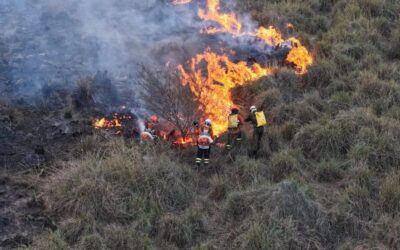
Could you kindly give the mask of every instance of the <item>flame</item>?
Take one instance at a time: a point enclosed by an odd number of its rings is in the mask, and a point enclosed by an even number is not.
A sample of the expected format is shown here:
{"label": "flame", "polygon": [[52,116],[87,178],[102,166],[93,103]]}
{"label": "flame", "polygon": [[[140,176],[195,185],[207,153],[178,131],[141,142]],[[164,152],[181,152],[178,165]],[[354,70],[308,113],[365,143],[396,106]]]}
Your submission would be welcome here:
{"label": "flame", "polygon": [[191,0],[173,0],[171,3],[174,5],[182,5],[187,4],[193,1]]}
{"label": "flame", "polygon": [[[231,94],[231,90],[236,87],[258,79],[264,76],[272,74],[272,69],[264,67],[258,64],[248,66],[246,62],[232,62],[226,54],[219,55],[207,49],[205,52],[194,57],[190,62],[189,69],[185,69],[182,65],[177,66],[181,76],[181,80],[183,84],[189,86],[193,94],[201,104],[200,111],[213,121],[213,126],[214,134],[218,136],[227,129],[227,117],[230,111],[230,107],[233,103]],[[202,69],[203,63],[206,63],[206,74],[203,76]]]}
{"label": "flame", "polygon": [[191,146],[195,145],[195,140],[194,142],[193,138],[187,137],[188,138],[182,137],[180,137],[176,139],[173,143],[174,145],[187,146]]}
{"label": "flame", "polygon": [[[134,118],[133,116],[129,114],[114,113],[110,116],[94,119],[92,122],[92,126],[97,129],[104,129],[115,128],[119,129],[122,128],[122,127],[123,122],[125,122],[133,120]],[[126,109],[126,106],[122,106],[121,109]]]}
{"label": "flame", "polygon": [[[267,28],[261,26],[254,31],[250,32],[243,32],[242,29],[243,26],[234,12],[226,13],[220,13],[220,0],[207,0],[206,9],[199,8],[198,16],[205,21],[212,21],[218,24],[221,27],[209,27],[202,30],[205,33],[211,34],[216,33],[228,33],[234,36],[251,36],[260,39],[270,46],[279,46],[283,44],[285,40],[279,30],[271,26]],[[290,41],[293,46],[286,59],[287,63],[292,63],[295,67],[298,74],[304,74],[307,72],[307,68],[313,63],[313,59],[311,55],[305,47],[301,45],[301,42],[295,38],[289,38],[288,41]],[[287,22],[287,28],[293,28],[293,24]]]}
{"label": "flame", "polygon": [[282,44],[284,41],[280,32],[273,27],[271,26],[270,26],[267,28],[263,27],[259,27],[255,33],[254,35],[262,40],[267,44],[270,46],[276,46]]}
{"label": "flame", "polygon": [[105,128],[118,128],[122,127],[121,121],[118,118],[114,118],[110,120],[106,118],[101,118],[99,119],[95,119],[92,124],[94,128],[98,129]]}
{"label": "flame", "polygon": [[295,65],[295,66],[297,73],[301,74],[305,74],[307,71],[308,66],[312,64],[313,63],[313,59],[306,48],[302,46],[299,40],[295,38],[289,38],[289,40],[292,44],[292,48],[287,56],[286,61]]}
{"label": "flame", "polygon": [[235,13],[219,13],[220,5],[219,0],[207,0],[207,10],[200,8],[198,12],[198,16],[202,19],[206,21],[212,21],[217,23],[222,27],[218,28],[210,28],[206,30],[207,34],[222,32],[230,33],[236,35],[240,35],[241,33],[242,25],[237,18]]}

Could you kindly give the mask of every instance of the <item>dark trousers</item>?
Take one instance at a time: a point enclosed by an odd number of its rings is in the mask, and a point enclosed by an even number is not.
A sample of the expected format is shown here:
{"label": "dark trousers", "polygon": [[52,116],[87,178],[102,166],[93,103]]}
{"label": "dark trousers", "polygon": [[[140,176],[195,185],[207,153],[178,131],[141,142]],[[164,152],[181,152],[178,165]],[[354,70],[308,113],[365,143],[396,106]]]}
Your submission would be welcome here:
{"label": "dark trousers", "polygon": [[228,142],[226,146],[226,148],[229,150],[233,148],[236,143],[238,143],[242,141],[242,131],[239,130],[238,132],[233,132],[229,131],[228,134]]}
{"label": "dark trousers", "polygon": [[211,152],[210,148],[208,149],[204,149],[198,148],[196,162],[197,166],[198,164],[199,166],[204,158],[204,164],[207,165],[209,164],[210,154],[210,150]]}
{"label": "dark trousers", "polygon": [[257,157],[258,151],[260,150],[262,141],[262,138],[264,134],[264,127],[255,127],[253,133],[253,144],[252,155],[255,157]]}

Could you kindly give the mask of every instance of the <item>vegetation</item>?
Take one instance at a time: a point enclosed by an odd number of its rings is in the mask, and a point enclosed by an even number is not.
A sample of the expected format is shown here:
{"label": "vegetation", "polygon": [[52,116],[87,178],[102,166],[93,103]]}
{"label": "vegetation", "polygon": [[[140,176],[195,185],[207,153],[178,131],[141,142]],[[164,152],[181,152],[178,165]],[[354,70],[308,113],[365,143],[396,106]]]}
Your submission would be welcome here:
{"label": "vegetation", "polygon": [[210,168],[193,169],[192,154],[171,151],[163,145],[144,147],[118,141],[104,141],[99,138],[90,138],[83,141],[77,158],[54,170],[50,176],[40,180],[38,190],[50,217],[54,219],[58,229],[40,237],[31,248],[36,249],[400,249],[400,6],[400,2],[395,0],[307,0],[303,1],[285,0],[240,0],[237,7],[249,12],[263,25],[293,23],[303,42],[315,52],[315,62],[306,75],[298,76],[286,68],[233,93],[246,93],[250,98],[245,102],[263,105],[271,123],[263,140],[262,157],[250,160],[244,150],[233,162],[231,157],[214,150]]}

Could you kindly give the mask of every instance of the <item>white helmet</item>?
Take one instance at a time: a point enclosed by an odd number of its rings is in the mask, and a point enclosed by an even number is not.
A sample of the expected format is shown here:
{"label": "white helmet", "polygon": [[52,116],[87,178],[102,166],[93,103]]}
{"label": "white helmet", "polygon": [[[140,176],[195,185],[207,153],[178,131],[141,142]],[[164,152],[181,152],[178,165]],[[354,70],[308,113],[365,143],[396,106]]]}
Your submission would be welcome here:
{"label": "white helmet", "polygon": [[250,111],[252,112],[256,112],[257,110],[256,105],[255,107],[254,105],[250,107]]}
{"label": "white helmet", "polygon": [[211,126],[212,124],[212,123],[211,119],[207,119],[206,118],[205,123],[207,126]]}

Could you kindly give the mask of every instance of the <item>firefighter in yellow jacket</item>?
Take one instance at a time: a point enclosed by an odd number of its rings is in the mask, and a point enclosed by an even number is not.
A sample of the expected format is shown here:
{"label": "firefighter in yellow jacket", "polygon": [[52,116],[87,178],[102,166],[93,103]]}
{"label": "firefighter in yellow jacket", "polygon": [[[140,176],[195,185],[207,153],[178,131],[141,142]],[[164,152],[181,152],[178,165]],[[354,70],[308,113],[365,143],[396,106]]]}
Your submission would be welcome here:
{"label": "firefighter in yellow jacket", "polygon": [[244,121],[242,117],[239,113],[239,109],[237,105],[232,105],[231,109],[231,113],[228,117],[228,142],[225,148],[229,150],[233,148],[233,144],[239,143],[242,139],[242,134],[241,127],[244,123]]}
{"label": "firefighter in yellow jacket", "polygon": [[196,166],[200,166],[202,161],[204,161],[204,165],[208,165],[209,164],[211,149],[211,144],[214,143],[213,136],[212,125],[212,121],[209,119],[207,119],[204,125],[200,128],[200,132],[197,140],[198,150],[196,160]]}
{"label": "firefighter in yellow jacket", "polygon": [[253,131],[253,142],[254,146],[252,150],[252,156],[257,157],[259,151],[261,147],[262,138],[264,134],[264,128],[267,124],[267,123],[264,112],[262,111],[257,111],[257,110],[256,106],[251,106],[250,109],[250,113],[249,117],[244,121],[249,122],[253,125],[254,130]]}

